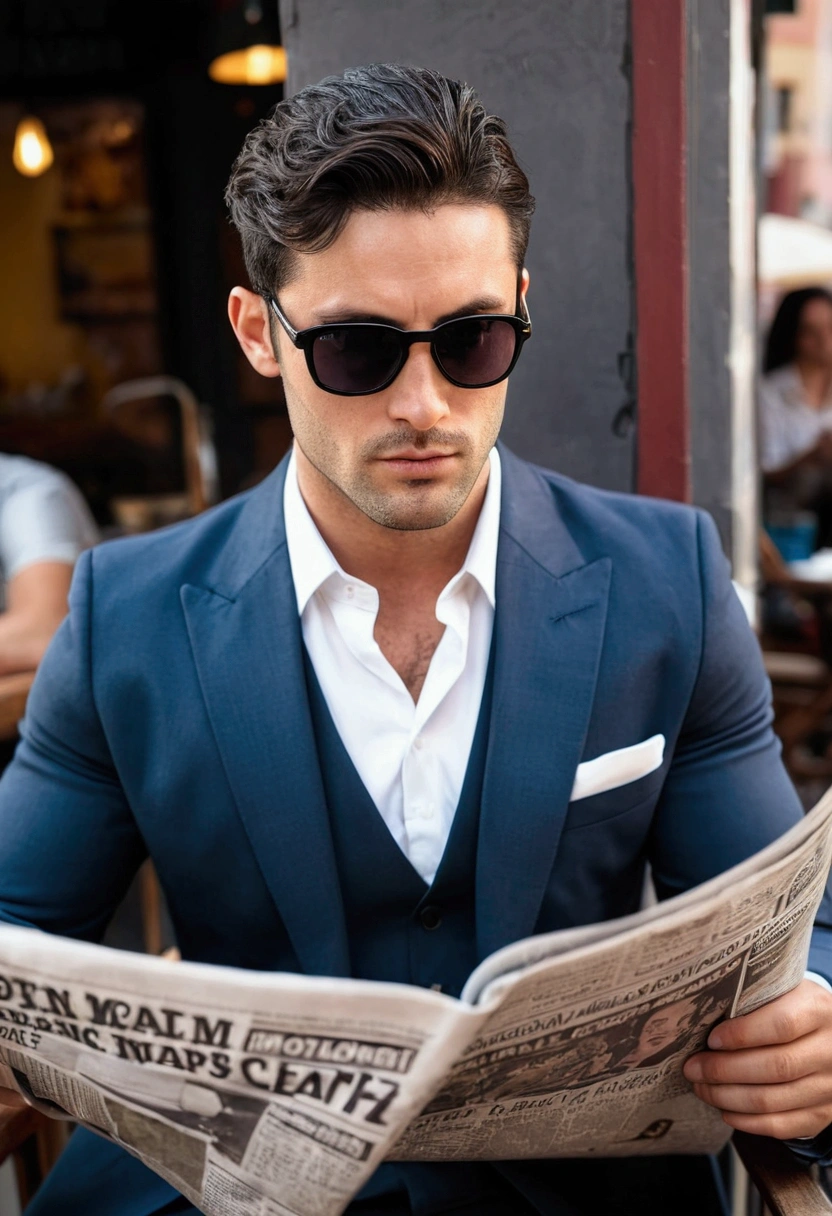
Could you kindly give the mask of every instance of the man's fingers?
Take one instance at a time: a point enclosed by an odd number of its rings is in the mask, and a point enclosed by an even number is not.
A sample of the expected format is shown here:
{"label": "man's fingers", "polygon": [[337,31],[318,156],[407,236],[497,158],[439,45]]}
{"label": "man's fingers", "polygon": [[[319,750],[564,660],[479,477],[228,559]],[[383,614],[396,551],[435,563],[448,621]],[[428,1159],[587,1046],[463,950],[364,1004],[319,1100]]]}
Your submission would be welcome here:
{"label": "man's fingers", "polygon": [[805,980],[789,993],[748,1014],[719,1024],[709,1035],[708,1050],[688,1059],[683,1070],[698,1096],[719,1110],[727,1125],[742,1131],[784,1139],[815,1136],[832,1122],[832,995],[813,981]]}
{"label": "man's fingers", "polygon": [[824,1105],[828,1099],[828,1083],[825,1077],[816,1075],[789,1084],[773,1085],[720,1085],[694,1084],[694,1091],[700,1099],[725,1112],[748,1114],[774,1114],[813,1109]]}
{"label": "man's fingers", "polygon": [[716,1050],[738,1050],[792,1042],[828,1023],[830,1016],[830,994],[811,980],[804,980],[792,991],[762,1006],[752,1013],[723,1021],[710,1033],[707,1046]]}
{"label": "man's fingers", "polygon": [[827,1039],[822,1033],[816,1032],[784,1045],[729,1051],[705,1051],[690,1057],[684,1066],[684,1075],[689,1081],[713,1084],[779,1084],[791,1082],[814,1074],[828,1071],[829,1064]]}
{"label": "man's fingers", "polygon": [[729,1112],[723,1112],[722,1117],[724,1122],[737,1130],[778,1139],[793,1139],[818,1136],[832,1121],[832,1107],[825,1105],[812,1110],[792,1111],[766,1115]]}

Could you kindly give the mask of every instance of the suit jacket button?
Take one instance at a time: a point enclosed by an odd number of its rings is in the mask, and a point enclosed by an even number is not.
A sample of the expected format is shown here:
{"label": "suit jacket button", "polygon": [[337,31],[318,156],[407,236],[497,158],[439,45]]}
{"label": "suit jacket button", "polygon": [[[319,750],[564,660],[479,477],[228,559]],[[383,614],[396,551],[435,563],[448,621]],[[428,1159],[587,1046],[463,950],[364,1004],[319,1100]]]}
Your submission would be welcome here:
{"label": "suit jacket button", "polygon": [[440,910],[436,905],[427,905],[420,911],[420,920],[423,928],[427,931],[433,931],[439,928],[442,922]]}

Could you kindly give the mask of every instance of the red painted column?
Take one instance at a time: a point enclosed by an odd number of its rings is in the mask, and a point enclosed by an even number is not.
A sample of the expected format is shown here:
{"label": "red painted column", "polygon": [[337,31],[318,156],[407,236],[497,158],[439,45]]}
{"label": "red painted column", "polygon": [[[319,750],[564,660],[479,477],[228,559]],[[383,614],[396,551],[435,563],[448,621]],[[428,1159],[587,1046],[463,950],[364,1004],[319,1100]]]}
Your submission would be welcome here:
{"label": "red painted column", "polygon": [[686,168],[687,142],[686,69],[686,0],[631,0],[633,119],[632,156],[638,407],[637,492],[688,502],[691,497],[688,363],[689,357]]}

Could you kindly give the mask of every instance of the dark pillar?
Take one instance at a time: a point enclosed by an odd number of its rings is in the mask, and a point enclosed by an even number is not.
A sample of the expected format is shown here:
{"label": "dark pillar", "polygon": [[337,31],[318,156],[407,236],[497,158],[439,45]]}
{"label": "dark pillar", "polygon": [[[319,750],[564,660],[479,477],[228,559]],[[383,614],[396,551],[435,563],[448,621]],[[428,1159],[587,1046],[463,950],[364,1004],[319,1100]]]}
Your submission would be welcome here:
{"label": "dark pillar", "polygon": [[727,357],[731,325],[731,284],[729,195],[730,103],[729,91],[730,43],[728,3],[718,0],[690,0],[692,9],[688,43],[689,65],[689,250],[694,271],[690,283],[691,365],[691,436],[696,501],[714,515],[725,544],[729,545],[732,531],[731,474],[732,452],[731,417],[732,381]]}

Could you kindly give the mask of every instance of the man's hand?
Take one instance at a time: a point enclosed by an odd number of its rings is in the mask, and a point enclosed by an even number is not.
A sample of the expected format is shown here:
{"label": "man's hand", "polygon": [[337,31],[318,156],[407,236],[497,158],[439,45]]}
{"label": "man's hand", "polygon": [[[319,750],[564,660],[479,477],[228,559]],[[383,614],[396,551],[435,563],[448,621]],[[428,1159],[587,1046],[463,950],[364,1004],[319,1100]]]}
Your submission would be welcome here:
{"label": "man's hand", "polygon": [[708,1050],[690,1057],[683,1070],[698,1097],[720,1110],[727,1125],[742,1131],[784,1139],[816,1136],[832,1122],[832,994],[810,979],[802,981],[794,990],[747,1015],[721,1022],[709,1035]]}

